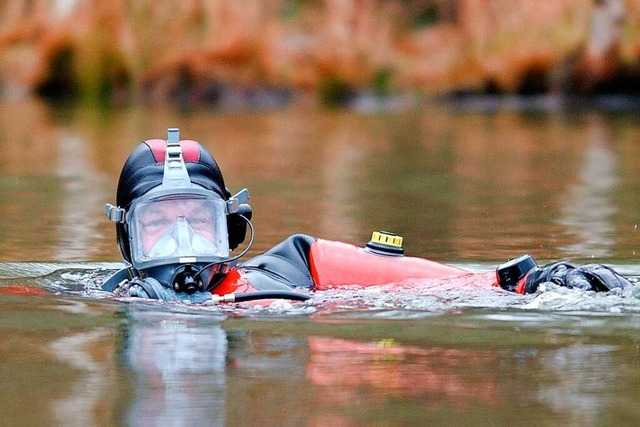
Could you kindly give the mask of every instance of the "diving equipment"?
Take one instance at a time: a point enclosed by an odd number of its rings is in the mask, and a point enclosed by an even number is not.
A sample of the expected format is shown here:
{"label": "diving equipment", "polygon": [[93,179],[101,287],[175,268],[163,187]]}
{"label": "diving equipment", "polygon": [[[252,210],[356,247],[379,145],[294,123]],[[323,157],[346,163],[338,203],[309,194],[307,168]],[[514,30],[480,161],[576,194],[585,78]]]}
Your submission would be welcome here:
{"label": "diving equipment", "polygon": [[500,287],[509,291],[514,291],[519,281],[525,277],[529,272],[537,266],[535,261],[532,256],[528,254],[524,254],[519,257],[510,260],[497,267],[496,271],[497,281]]}
{"label": "diving equipment", "polygon": [[578,289],[585,291],[607,292],[616,289],[629,289],[633,287],[630,281],[616,272],[611,268],[602,264],[589,264],[581,266],[577,266],[564,262],[556,262],[532,269],[521,283],[514,291],[518,293],[535,293],[539,285],[546,282],[550,282],[563,287]]}
{"label": "diving equipment", "polygon": [[528,294],[536,292],[540,284],[548,282],[565,287],[579,289],[586,291],[601,291],[605,292],[615,289],[629,289],[632,285],[630,281],[616,272],[611,268],[601,264],[589,264],[582,266],[577,266],[564,262],[559,262],[538,266],[530,255],[526,254],[500,265],[496,270],[497,282],[503,289],[521,294]]}
{"label": "diving equipment", "polygon": [[127,222],[130,232],[131,261],[136,268],[140,269],[159,264],[164,264],[166,259],[195,256],[227,258],[230,252],[227,234],[227,207],[225,201],[214,193],[195,188],[177,194],[174,190],[152,190],[146,195],[141,197],[133,203],[127,215]]}
{"label": "diving equipment", "polygon": [[404,250],[402,245],[403,241],[403,238],[397,234],[385,231],[373,231],[371,239],[365,246],[365,250],[378,255],[393,256],[404,256]]}
{"label": "diving equipment", "polygon": [[[245,248],[239,256],[230,256],[231,251],[244,241],[247,225],[253,230],[250,222],[252,211],[248,204],[249,194],[246,188],[232,196],[226,187],[219,167],[209,152],[198,143],[190,140],[180,140],[178,128],[169,128],[167,140],[146,140],[134,150],[125,163],[118,182],[117,207],[107,203],[104,210],[107,217],[116,223],[118,245],[125,260],[131,264],[103,284],[104,290],[114,290],[123,280],[152,278],[163,286],[175,292],[191,294],[211,290],[250,247]],[[158,292],[146,292],[151,297]],[[253,232],[249,244],[253,242]]]}

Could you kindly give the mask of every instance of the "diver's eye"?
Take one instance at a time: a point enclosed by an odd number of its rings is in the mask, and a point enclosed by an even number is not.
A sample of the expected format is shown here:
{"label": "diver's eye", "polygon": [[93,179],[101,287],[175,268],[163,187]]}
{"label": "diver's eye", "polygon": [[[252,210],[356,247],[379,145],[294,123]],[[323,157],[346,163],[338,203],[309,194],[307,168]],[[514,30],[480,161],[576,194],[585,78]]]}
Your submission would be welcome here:
{"label": "diver's eye", "polygon": [[190,217],[188,220],[189,224],[196,230],[201,231],[207,231],[212,229],[212,225],[213,221],[210,217],[204,216],[198,216],[194,217]]}
{"label": "diver's eye", "polygon": [[158,232],[162,231],[171,225],[171,221],[165,219],[157,218],[159,219],[154,219],[146,221],[142,223],[143,230],[148,233],[154,234]]}
{"label": "diver's eye", "polygon": [[208,226],[210,223],[210,221],[205,218],[191,218],[189,221],[190,224],[194,227],[201,227]]}

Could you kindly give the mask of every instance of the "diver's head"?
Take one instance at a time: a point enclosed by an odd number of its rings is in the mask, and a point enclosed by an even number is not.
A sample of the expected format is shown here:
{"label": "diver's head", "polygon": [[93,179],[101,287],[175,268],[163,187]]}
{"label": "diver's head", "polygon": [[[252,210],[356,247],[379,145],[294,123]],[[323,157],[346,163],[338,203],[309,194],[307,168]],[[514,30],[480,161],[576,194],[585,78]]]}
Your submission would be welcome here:
{"label": "diver's head", "polygon": [[117,191],[117,206],[107,205],[104,211],[110,219],[116,222],[117,241],[122,255],[142,277],[153,277],[165,286],[189,293],[210,288],[214,277],[219,279],[234,262],[237,257],[230,258],[230,251],[236,248],[245,238],[247,224],[252,212],[246,201],[249,193],[245,190],[232,197],[227,189],[221,172],[216,162],[209,152],[197,142],[189,140],[179,141],[178,129],[169,129],[168,141],[157,139],[144,141],[133,151],[124,164],[119,180]]}

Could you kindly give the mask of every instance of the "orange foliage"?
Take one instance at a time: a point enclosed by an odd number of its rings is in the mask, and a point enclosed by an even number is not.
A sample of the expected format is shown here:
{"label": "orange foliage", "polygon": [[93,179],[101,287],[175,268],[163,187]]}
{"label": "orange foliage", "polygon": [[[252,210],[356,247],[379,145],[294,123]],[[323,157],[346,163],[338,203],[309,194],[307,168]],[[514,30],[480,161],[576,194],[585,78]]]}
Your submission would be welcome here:
{"label": "orange foliage", "polygon": [[[52,57],[61,45],[71,46],[74,53],[73,68],[85,93],[93,93],[90,87],[107,84],[118,85],[122,78],[133,83],[126,89],[136,93],[151,89],[162,100],[186,78],[193,89],[203,82],[255,86],[280,86],[317,92],[328,79],[334,77],[353,88],[363,90],[371,88],[376,75],[383,70],[391,72],[390,90],[417,90],[427,93],[479,88],[491,81],[504,91],[516,91],[522,84],[524,77],[533,70],[552,76],[555,69],[569,61],[574,73],[588,74],[593,81],[611,76],[618,58],[637,64],[640,54],[640,0],[606,0],[600,5],[592,0],[557,0],[546,2],[535,0],[417,0],[406,2],[387,0],[327,0],[305,1],[265,0],[155,1],[93,0],[61,2],[53,0],[7,0],[0,12],[0,80],[2,86],[30,91],[48,75]],[[425,12],[431,10],[436,11],[431,18]],[[115,68],[104,65],[117,62]],[[611,36],[603,39],[603,31]],[[614,17],[621,10],[622,18]]]}

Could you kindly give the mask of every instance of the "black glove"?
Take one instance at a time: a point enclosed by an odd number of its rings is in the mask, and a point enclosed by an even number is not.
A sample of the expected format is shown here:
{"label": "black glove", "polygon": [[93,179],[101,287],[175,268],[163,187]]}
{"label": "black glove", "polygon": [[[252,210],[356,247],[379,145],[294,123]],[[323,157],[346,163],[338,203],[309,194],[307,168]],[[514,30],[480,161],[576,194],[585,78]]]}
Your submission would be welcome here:
{"label": "black glove", "polygon": [[174,300],[176,299],[174,290],[163,287],[156,279],[149,277],[145,278],[136,278],[121,282],[118,288],[113,292],[117,295],[127,297],[133,297],[149,299]]}
{"label": "black glove", "polygon": [[561,262],[557,262],[540,267],[536,267],[529,272],[526,278],[524,293],[531,293],[535,292],[541,283],[550,282],[560,286],[585,290],[601,291],[606,292],[616,288],[623,289],[633,286],[627,279],[617,273],[612,269],[601,264],[590,264],[577,267],[567,263]]}
{"label": "black glove", "polygon": [[162,286],[160,282],[150,276],[143,279],[137,278],[122,283],[120,287],[114,292],[120,296],[162,300],[169,301],[189,301],[195,303],[199,303],[206,302],[211,300],[211,294],[208,292],[197,292],[190,295],[182,292],[180,293],[175,292],[173,289]]}

